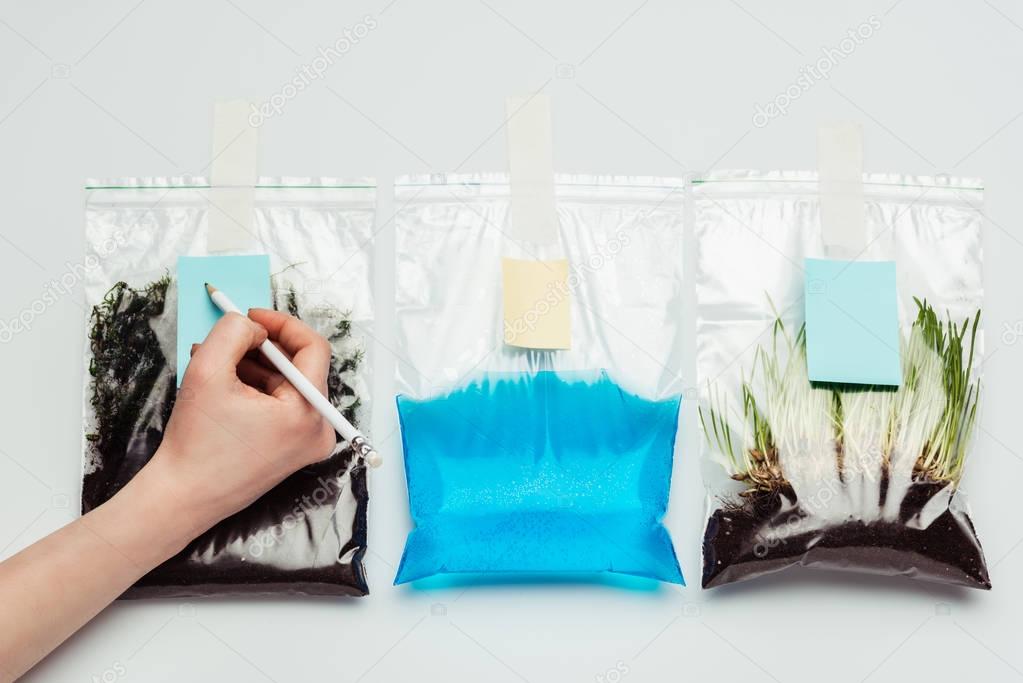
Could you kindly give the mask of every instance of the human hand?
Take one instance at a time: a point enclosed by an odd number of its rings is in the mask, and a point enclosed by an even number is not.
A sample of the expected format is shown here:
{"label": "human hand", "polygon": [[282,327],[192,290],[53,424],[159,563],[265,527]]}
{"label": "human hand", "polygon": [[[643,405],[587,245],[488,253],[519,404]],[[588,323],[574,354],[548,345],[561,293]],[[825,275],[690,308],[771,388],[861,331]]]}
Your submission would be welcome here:
{"label": "human hand", "polygon": [[0,681],[14,680],[150,570],[183,549],[192,540],[221,519],[243,508],[293,471],[328,456],[337,443],[333,429],[280,374],[259,362],[256,350],[267,337],[292,358],[294,365],[325,394],[332,349],[328,342],[299,320],[283,313],[255,308],[248,316],[226,314],[194,352],[159,449],[147,465],[112,498],[70,524],[0,564]]}
{"label": "human hand", "polygon": [[263,309],[251,309],[248,317],[228,313],[216,324],[204,342],[195,346],[161,445],[140,475],[150,488],[158,487],[181,518],[189,541],[221,519],[239,511],[297,469],[327,457],[337,442],[334,430],[280,373],[263,363],[257,347],[268,337],[291,358],[295,366],[325,395],[332,348],[326,340],[301,321],[284,313]]}

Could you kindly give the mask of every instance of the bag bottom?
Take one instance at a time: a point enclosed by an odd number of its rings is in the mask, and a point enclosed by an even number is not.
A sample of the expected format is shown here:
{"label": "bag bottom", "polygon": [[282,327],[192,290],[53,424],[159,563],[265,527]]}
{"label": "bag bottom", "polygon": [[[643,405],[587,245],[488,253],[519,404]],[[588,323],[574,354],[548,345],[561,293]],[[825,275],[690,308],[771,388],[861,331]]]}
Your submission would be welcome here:
{"label": "bag bottom", "polygon": [[[774,499],[762,500],[739,509],[718,508],[708,521],[704,539],[703,587],[708,588],[751,579],[798,566],[911,578],[986,590],[992,588],[987,565],[971,519],[965,512],[950,504],[925,528],[910,526],[904,521],[912,516],[904,509],[898,521],[868,521],[854,520],[816,525],[812,514],[799,515],[798,508],[787,507],[781,495],[773,493]],[[935,491],[932,484],[918,484],[903,504],[922,507]],[[779,534],[794,514],[799,518],[799,532],[788,535]]]}

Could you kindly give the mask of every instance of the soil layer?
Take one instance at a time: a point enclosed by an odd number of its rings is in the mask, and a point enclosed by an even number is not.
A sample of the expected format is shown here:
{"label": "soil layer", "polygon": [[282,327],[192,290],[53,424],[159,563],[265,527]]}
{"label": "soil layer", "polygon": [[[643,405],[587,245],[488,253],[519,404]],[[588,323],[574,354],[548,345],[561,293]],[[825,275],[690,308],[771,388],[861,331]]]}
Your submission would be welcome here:
{"label": "soil layer", "polygon": [[740,509],[718,508],[709,518],[704,539],[703,587],[707,588],[750,579],[794,566],[803,566],[886,575],[897,575],[943,583],[990,590],[991,585],[986,562],[972,522],[967,514],[955,505],[948,505],[925,529],[913,524],[922,508],[942,489],[940,485],[920,483],[913,485],[903,501],[898,520],[865,522],[853,520],[838,524],[818,522],[787,497],[777,493],[758,493]]}

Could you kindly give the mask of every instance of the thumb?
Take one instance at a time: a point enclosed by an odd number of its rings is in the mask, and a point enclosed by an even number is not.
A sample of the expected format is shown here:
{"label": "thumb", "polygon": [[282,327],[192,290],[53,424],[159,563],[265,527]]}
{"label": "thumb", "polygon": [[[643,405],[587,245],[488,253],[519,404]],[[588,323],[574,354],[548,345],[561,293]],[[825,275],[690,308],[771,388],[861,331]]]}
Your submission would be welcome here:
{"label": "thumb", "polygon": [[227,373],[234,375],[237,366],[246,353],[258,347],[267,337],[266,329],[237,313],[226,313],[214,326],[206,338],[194,352],[187,368],[182,384],[190,379],[204,383],[215,376]]}

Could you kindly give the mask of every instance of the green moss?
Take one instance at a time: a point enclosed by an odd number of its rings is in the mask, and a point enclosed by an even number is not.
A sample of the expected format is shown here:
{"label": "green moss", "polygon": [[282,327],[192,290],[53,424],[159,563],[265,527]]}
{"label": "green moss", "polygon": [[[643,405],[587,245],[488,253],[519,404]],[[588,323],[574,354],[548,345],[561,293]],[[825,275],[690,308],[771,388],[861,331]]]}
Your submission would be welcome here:
{"label": "green moss", "polygon": [[[133,289],[124,282],[118,282],[93,309],[90,321],[89,339],[92,356],[89,368],[93,380],[91,403],[96,419],[95,431],[86,436],[99,453],[123,452],[135,431],[137,421],[153,398],[150,394],[160,374],[166,365],[157,337],[149,322],[163,313],[171,276],[166,275],[141,289]],[[169,415],[169,405],[164,412]]]}

